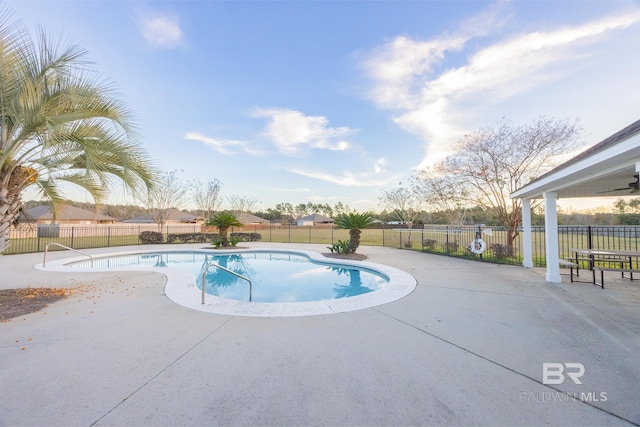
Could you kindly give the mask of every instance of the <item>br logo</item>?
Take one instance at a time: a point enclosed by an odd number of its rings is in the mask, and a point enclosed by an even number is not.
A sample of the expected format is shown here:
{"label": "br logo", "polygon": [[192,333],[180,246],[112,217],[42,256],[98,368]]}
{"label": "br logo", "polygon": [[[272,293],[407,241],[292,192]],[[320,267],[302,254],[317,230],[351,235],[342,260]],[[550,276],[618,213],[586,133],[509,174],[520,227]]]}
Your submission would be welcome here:
{"label": "br logo", "polygon": [[582,384],[579,378],[583,376],[585,372],[584,364],[580,363],[543,363],[543,384],[562,384],[565,380],[565,375],[569,377],[575,384]]}

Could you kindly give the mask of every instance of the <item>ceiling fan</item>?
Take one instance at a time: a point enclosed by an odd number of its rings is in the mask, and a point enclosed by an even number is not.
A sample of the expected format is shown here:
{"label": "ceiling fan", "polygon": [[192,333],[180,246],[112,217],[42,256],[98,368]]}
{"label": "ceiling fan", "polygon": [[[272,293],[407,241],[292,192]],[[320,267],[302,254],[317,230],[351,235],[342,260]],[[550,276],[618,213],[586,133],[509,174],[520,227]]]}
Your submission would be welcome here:
{"label": "ceiling fan", "polygon": [[609,190],[602,192],[603,193],[607,193],[612,191],[616,191],[631,190],[628,194],[634,194],[639,192],[640,190],[640,173],[635,173],[637,174],[634,174],[635,181],[634,182],[630,182],[627,187],[617,188]]}

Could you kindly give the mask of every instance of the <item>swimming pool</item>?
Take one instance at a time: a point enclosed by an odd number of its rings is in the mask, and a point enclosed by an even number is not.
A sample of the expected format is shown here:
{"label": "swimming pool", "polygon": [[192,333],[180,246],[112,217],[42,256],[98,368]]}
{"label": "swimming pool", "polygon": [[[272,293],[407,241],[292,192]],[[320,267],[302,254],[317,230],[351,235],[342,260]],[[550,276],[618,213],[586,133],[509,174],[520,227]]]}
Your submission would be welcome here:
{"label": "swimming pool", "polygon": [[[415,288],[416,282],[412,276],[400,270],[383,265],[366,262],[327,258],[318,253],[309,251],[256,249],[242,250],[177,250],[173,249],[114,253],[94,255],[93,268],[85,256],[47,262],[47,270],[79,271],[147,270],[160,273],[168,277],[164,292],[169,299],[179,304],[193,309],[221,314],[274,317],[315,315],[351,311],[391,302],[409,294]],[[204,275],[206,295],[205,303],[201,304],[201,284]],[[246,280],[214,266],[219,265],[249,279],[251,284]]]}
{"label": "swimming pool", "polygon": [[[306,255],[282,252],[251,252],[227,254],[211,254],[199,252],[163,252],[147,254],[134,254],[96,259],[93,263],[95,268],[162,267],[177,268],[191,272],[195,277],[195,284],[200,290],[204,280],[206,293],[212,295],[233,300],[259,302],[297,302],[316,301],[339,298],[346,298],[379,290],[388,283],[388,278],[378,272],[353,266],[314,262]],[[90,268],[90,260],[68,264],[73,268]]]}

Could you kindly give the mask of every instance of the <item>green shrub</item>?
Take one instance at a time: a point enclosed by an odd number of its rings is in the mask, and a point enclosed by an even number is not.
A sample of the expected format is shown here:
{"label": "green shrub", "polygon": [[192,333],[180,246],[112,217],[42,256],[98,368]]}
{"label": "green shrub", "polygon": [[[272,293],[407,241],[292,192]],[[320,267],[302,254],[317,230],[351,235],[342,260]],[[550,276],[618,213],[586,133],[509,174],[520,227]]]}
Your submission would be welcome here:
{"label": "green shrub", "polygon": [[167,234],[167,243],[203,243],[207,241],[216,237],[216,234],[206,233],[202,233],[199,232],[195,233]]}
{"label": "green shrub", "polygon": [[140,243],[145,244],[152,244],[163,243],[163,237],[162,233],[150,231],[144,231],[139,234],[139,239]]}
{"label": "green shrub", "polygon": [[459,243],[454,241],[455,242],[448,242],[445,244],[447,252],[457,252],[459,248]]}
{"label": "green shrub", "polygon": [[349,242],[347,241],[339,240],[331,246],[326,247],[332,252],[330,253],[345,253],[345,254],[349,252]]}
{"label": "green shrub", "polygon": [[238,242],[239,241],[251,242],[254,241],[260,241],[262,238],[262,234],[253,232],[251,233],[234,232],[230,234],[230,237],[235,238],[239,238]]}
{"label": "green shrub", "polygon": [[495,257],[500,258],[511,258],[515,256],[515,248],[512,246],[508,246],[500,244],[491,244],[489,248],[493,253]]}
{"label": "green shrub", "polygon": [[424,239],[423,242],[423,246],[431,250],[435,249],[435,247],[438,242],[437,240],[433,239]]}
{"label": "green shrub", "polygon": [[242,237],[237,236],[233,236],[233,234],[232,234],[229,239],[229,243],[231,246],[235,246],[240,242],[244,241]]}

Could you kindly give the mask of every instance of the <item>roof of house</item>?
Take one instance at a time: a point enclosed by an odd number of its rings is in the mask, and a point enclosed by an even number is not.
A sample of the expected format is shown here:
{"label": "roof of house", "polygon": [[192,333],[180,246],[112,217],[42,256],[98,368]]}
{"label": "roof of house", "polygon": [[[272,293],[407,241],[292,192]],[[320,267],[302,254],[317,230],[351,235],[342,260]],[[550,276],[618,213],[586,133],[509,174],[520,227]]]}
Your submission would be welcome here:
{"label": "roof of house", "polygon": [[[183,212],[177,209],[168,209],[166,220],[171,221],[190,222],[204,219],[200,216],[199,216],[188,213]],[[124,220],[123,222],[128,223],[153,223],[155,222],[153,218],[150,214],[145,214]]]}
{"label": "roof of house", "polygon": [[234,214],[239,221],[240,222],[244,224],[267,223],[269,223],[269,220],[265,219],[249,213],[243,212],[234,212]]}
{"label": "roof of house", "polygon": [[318,223],[333,223],[334,221],[333,219],[319,214],[318,213],[314,213],[314,214],[303,217],[297,220],[300,221]]}
{"label": "roof of house", "polygon": [[[63,205],[58,207],[57,211],[56,220],[59,221],[63,220],[70,221],[86,221],[90,220],[97,221],[117,221],[117,219],[106,215],[68,205]],[[42,205],[26,210],[24,217],[28,220],[53,220],[54,215],[51,206],[47,205]]]}

